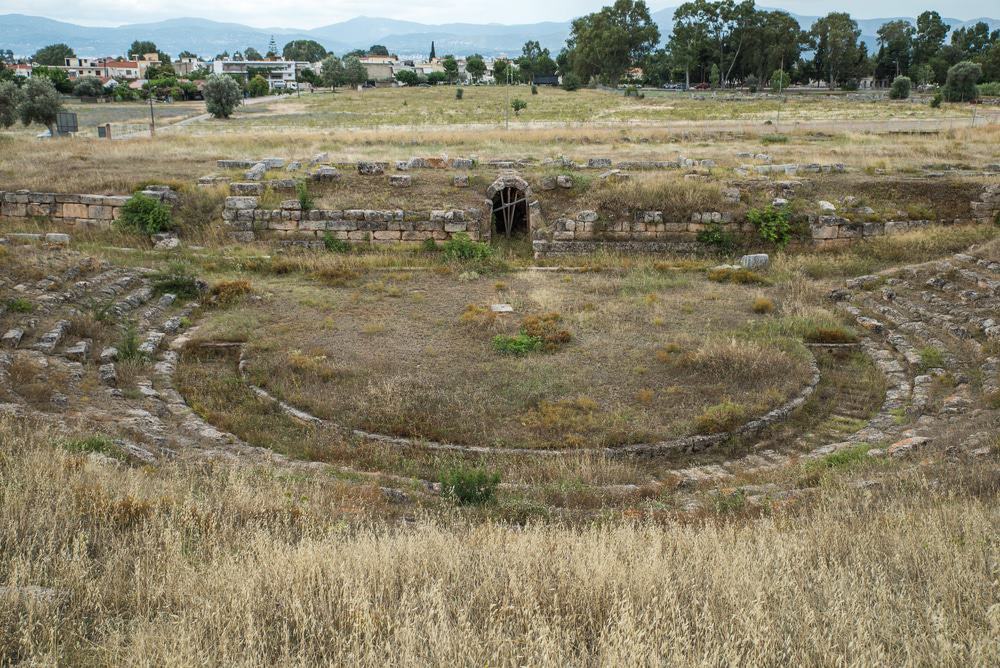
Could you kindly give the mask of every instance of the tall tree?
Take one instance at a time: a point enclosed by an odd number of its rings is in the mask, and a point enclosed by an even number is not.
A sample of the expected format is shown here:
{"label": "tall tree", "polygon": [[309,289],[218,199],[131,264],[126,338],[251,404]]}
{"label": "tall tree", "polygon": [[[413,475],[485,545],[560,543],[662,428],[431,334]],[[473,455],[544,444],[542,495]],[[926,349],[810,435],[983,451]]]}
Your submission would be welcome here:
{"label": "tall tree", "polygon": [[988,25],[984,22],[980,21],[972,26],[961,28],[953,32],[951,42],[966,57],[971,58],[985,53],[995,41],[1000,40],[1000,30],[995,31],[991,34]]}
{"label": "tall tree", "polygon": [[271,35],[268,46],[268,49],[265,55],[267,59],[275,59],[279,57],[277,46],[274,35]]}
{"label": "tall tree", "polygon": [[56,134],[55,125],[58,113],[63,108],[60,96],[54,85],[48,79],[32,77],[24,85],[21,91],[21,100],[17,109],[18,114],[23,124],[28,125],[34,122],[47,126],[54,138]]}
{"label": "tall tree", "polygon": [[65,66],[65,59],[75,57],[75,53],[73,49],[67,45],[62,43],[58,43],[46,46],[36,52],[31,58],[32,62],[42,65],[49,66]]}
{"label": "tall tree", "polygon": [[21,95],[20,88],[12,81],[0,81],[0,127],[7,128],[13,125],[17,119],[17,109],[21,100]]}
{"label": "tall tree", "polygon": [[134,40],[129,49],[129,57],[133,56],[140,57],[145,54],[158,53],[157,45],[153,41],[145,40]]}
{"label": "tall tree", "polygon": [[436,55],[435,44],[433,40],[432,39],[431,46],[429,57],[429,61],[430,59],[432,61],[436,59]]}
{"label": "tall tree", "polygon": [[613,5],[572,21],[571,37],[567,41],[567,49],[573,52],[569,57],[577,74],[585,81],[596,77],[615,85],[628,69],[643,61],[655,48],[660,40],[659,28],[651,18],[648,8],[643,0],[615,0]]}
{"label": "tall tree", "polygon": [[701,71],[701,77],[703,81],[704,69],[703,64],[709,57],[709,38],[707,24],[693,3],[686,3],[675,9],[673,29],[667,47],[675,62],[685,70],[685,85],[689,88],[691,81],[691,69],[697,69]]}
{"label": "tall tree", "polygon": [[344,73],[344,69],[342,61],[331,53],[322,60],[321,65],[320,77],[324,86],[334,88],[345,84]]}
{"label": "tall tree", "polygon": [[383,45],[377,44],[371,46],[368,51],[368,55],[373,56],[388,56],[390,55],[387,47]]}
{"label": "tall tree", "polygon": [[917,17],[916,30],[913,40],[913,46],[912,63],[918,65],[929,63],[939,52],[949,31],[949,27],[941,18],[940,14],[935,11],[924,11]]}
{"label": "tall tree", "polygon": [[547,76],[553,76],[558,68],[557,64],[551,57],[549,49],[541,47],[539,41],[527,41],[522,48],[522,55],[516,60],[521,78],[524,83],[532,83],[534,75]]}
{"label": "tall tree", "polygon": [[449,54],[442,59],[442,65],[448,82],[453,83],[458,80],[459,68],[458,63],[454,56]]}
{"label": "tall tree", "polygon": [[247,47],[243,53],[243,57],[248,61],[260,61],[264,59],[262,55],[253,47]]}
{"label": "tall tree", "polygon": [[905,75],[909,73],[910,62],[915,29],[908,21],[900,19],[884,23],[877,31],[879,50],[876,57],[875,75],[879,78],[887,78],[891,79],[899,75]]}
{"label": "tall tree", "polygon": [[479,54],[473,54],[466,59],[466,70],[473,82],[477,83],[481,81],[486,71],[486,66],[484,58]]}
{"label": "tall tree", "polygon": [[344,82],[349,85],[356,86],[363,84],[367,81],[368,75],[366,69],[357,56],[348,56],[343,60],[344,76]]}
{"label": "tall tree", "polygon": [[815,22],[811,28],[810,35],[815,55],[813,60],[815,71],[826,78],[831,88],[864,75],[867,69],[867,48],[860,40],[861,30],[848,13],[833,12]]}
{"label": "tall tree", "polygon": [[285,44],[282,50],[282,55],[285,60],[290,60],[314,63],[323,60],[327,55],[326,49],[320,44],[313,40],[294,40]]}

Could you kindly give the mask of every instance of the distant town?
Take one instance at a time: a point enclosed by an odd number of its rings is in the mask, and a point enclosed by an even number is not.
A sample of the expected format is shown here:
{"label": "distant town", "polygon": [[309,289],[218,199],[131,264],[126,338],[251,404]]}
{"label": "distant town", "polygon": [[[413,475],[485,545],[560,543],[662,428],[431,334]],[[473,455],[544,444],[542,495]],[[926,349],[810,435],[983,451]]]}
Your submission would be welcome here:
{"label": "distant town", "polygon": [[915,20],[891,19],[878,27],[876,49],[869,50],[857,22],[848,13],[834,12],[818,19],[806,31],[788,11],[757,9],[752,2],[691,2],[674,10],[670,34],[663,35],[644,2],[622,1],[574,21],[564,48],[557,54],[529,39],[516,57],[440,54],[432,40],[422,56],[398,56],[381,43],[336,56],[316,40],[296,39],[279,46],[273,35],[263,53],[251,45],[209,56],[185,50],[174,56],[162,51],[153,40],[136,39],[124,56],[78,57],[72,44],[50,44],[28,57],[17,57],[0,42],[0,79],[23,80],[38,76],[50,79],[60,93],[125,101],[153,97],[164,100],[201,99],[205,80],[215,74],[237,79],[244,97],[308,90],[318,87],[381,87],[453,84],[476,85],[505,84],[560,85],[570,91],[582,86],[605,85],[682,89],[768,88],[780,90],[793,86],[850,90],[888,87],[899,77],[907,77],[918,90],[946,85],[949,70],[961,63],[980,83],[1000,80],[1000,32],[983,21],[954,29],[935,11],[924,11]]}

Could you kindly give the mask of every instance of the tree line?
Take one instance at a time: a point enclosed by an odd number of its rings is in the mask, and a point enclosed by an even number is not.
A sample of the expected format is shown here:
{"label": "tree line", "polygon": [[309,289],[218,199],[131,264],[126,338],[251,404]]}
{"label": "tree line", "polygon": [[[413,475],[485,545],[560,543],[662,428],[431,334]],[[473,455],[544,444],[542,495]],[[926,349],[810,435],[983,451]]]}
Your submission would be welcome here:
{"label": "tree line", "polygon": [[921,12],[914,25],[904,19],[887,22],[877,32],[877,52],[869,53],[857,23],[847,12],[833,12],[815,21],[808,30],[803,30],[796,19],[785,11],[758,9],[752,0],[695,0],[681,4],[674,12],[674,27],[661,47],[662,36],[644,0],[616,0],[614,4],[575,20],[565,47],[555,59],[560,73],[590,83],[616,84],[641,69],[643,83],[655,85],[672,82],[707,83],[720,87],[757,81],[763,84],[786,73],[793,82],[825,81],[831,87],[852,88],[858,80],[871,76],[889,82],[897,76],[908,76],[920,84],[946,82],[948,70],[965,61],[978,66],[985,80],[1000,80],[1000,30],[991,31],[984,21],[952,32],[936,11]]}

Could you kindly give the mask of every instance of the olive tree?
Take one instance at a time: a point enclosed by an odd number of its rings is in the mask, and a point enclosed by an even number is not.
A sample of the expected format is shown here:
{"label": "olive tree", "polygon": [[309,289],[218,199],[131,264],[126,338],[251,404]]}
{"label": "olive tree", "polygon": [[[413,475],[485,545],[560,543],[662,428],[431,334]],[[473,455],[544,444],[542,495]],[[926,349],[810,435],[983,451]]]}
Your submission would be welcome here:
{"label": "olive tree", "polygon": [[964,102],[974,100],[978,97],[977,83],[982,75],[982,69],[979,64],[971,61],[962,61],[951,67],[948,71],[943,93],[946,100],[950,102]]}
{"label": "olive tree", "polygon": [[910,78],[905,76],[897,76],[892,83],[889,95],[890,99],[906,100],[910,97],[912,82]]}
{"label": "olive tree", "polygon": [[21,99],[21,91],[13,81],[0,81],[0,127],[7,128],[13,125],[17,119],[17,108]]}
{"label": "olive tree", "polygon": [[48,79],[31,77],[24,85],[21,91],[21,99],[16,111],[24,126],[36,122],[48,127],[52,136],[56,135],[55,125],[58,113],[62,108],[62,102],[59,94],[52,82]]}
{"label": "olive tree", "polygon": [[94,76],[85,76],[79,78],[73,89],[73,94],[79,97],[99,97],[104,95],[104,86],[98,78]]}
{"label": "olive tree", "polygon": [[241,88],[233,78],[225,75],[212,75],[206,81],[203,90],[207,111],[217,118],[228,118],[241,101]]}

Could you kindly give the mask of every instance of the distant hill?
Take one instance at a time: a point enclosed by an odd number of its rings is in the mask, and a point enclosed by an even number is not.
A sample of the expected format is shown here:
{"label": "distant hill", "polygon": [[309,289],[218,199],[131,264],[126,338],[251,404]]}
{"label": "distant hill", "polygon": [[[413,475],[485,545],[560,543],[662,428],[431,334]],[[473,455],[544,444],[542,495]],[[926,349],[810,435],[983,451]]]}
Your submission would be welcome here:
{"label": "distant hill", "polygon": [[[476,52],[489,56],[518,54],[525,41],[536,40],[555,53],[561,49],[570,31],[570,22],[549,22],[515,25],[458,23],[433,25],[384,18],[360,17],[313,29],[255,28],[235,23],[225,23],[196,18],[180,18],[152,23],[126,25],[115,27],[87,27],[40,17],[17,14],[0,15],[0,49],[10,48],[18,55],[26,56],[51,43],[64,42],[72,46],[80,56],[123,55],[134,39],[151,39],[163,50],[174,55],[186,49],[208,58],[223,51],[231,52],[252,46],[263,52],[273,34],[279,48],[292,39],[314,39],[338,54],[378,43],[401,55],[427,54],[433,40],[438,54],[467,55]],[[877,28],[893,18],[858,20],[865,41],[873,47]],[[652,13],[665,40],[672,28],[674,8],[670,7]],[[987,22],[993,29],[1000,28],[1000,20],[987,18],[965,21],[945,18],[946,22],[954,28],[970,25],[979,20]],[[792,14],[807,29],[818,17]]]}

